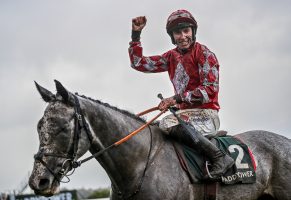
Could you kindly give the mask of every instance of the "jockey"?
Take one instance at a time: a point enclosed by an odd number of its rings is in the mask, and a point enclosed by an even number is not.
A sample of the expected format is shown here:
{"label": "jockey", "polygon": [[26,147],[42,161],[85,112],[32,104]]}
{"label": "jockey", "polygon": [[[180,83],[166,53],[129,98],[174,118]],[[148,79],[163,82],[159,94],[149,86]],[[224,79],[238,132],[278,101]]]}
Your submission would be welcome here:
{"label": "jockey", "polygon": [[176,48],[172,49],[161,55],[151,56],[144,56],[142,52],[142,48],[140,40],[141,31],[146,25],[146,17],[142,16],[132,19],[132,41],[130,42],[129,53],[132,68],[141,72],[152,73],[163,72],[167,71],[175,91],[175,95],[171,97],[163,99],[158,107],[161,111],[171,106],[175,106],[179,109],[177,112],[178,116],[186,122],[194,127],[198,133],[199,142],[191,140],[173,115],[167,116],[161,120],[160,127],[169,135],[191,146],[208,156],[212,164],[208,178],[220,179],[221,175],[234,164],[233,159],[217,148],[209,139],[217,134],[220,124],[218,113],[220,107],[218,102],[219,80],[219,63],[214,53],[209,50],[206,46],[196,42],[197,23],[191,13],[185,10],[177,10],[168,17],[166,28],[167,32]]}

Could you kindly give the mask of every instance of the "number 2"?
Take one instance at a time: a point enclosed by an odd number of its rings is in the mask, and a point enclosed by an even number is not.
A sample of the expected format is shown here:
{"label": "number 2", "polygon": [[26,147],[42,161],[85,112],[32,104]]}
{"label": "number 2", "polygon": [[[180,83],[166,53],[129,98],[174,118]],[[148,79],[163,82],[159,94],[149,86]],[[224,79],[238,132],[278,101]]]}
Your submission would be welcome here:
{"label": "number 2", "polygon": [[234,153],[236,148],[238,151],[238,155],[236,159],[235,158],[235,163],[237,167],[237,168],[242,169],[248,169],[249,167],[250,166],[246,163],[242,163],[243,155],[244,157],[244,152],[242,148],[238,145],[230,145],[228,148],[229,152]]}

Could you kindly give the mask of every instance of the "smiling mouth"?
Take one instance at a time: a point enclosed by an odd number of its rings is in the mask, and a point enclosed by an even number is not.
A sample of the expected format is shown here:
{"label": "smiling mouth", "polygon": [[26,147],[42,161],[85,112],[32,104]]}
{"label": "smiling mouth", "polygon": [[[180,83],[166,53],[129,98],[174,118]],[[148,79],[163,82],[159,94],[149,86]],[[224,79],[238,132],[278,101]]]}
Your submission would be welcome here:
{"label": "smiling mouth", "polygon": [[187,41],[181,41],[183,42],[179,42],[179,44],[184,46],[189,44],[191,42]]}
{"label": "smiling mouth", "polygon": [[188,45],[189,47],[192,41],[191,38],[187,38],[180,41],[177,41],[177,45],[181,47],[186,47],[187,49]]}
{"label": "smiling mouth", "polygon": [[189,40],[187,41],[182,41],[177,43],[178,47],[183,48],[188,48],[190,46],[191,42]]}

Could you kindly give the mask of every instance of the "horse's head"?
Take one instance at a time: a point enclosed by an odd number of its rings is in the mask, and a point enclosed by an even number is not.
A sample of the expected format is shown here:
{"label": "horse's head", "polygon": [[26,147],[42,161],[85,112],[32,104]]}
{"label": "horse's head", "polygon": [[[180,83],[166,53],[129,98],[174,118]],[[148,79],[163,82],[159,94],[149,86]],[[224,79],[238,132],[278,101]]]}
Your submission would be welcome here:
{"label": "horse's head", "polygon": [[[68,176],[72,168],[72,161],[74,161],[81,156],[88,150],[90,146],[88,142],[87,134],[81,133],[85,131],[81,123],[85,124],[80,113],[80,107],[78,99],[76,96],[69,92],[57,81],[56,81],[57,94],[55,95],[46,89],[36,83],[36,86],[43,100],[49,103],[42,117],[38,123],[37,128],[40,143],[38,153],[34,156],[35,160],[33,170],[29,180],[29,184],[36,194],[47,196],[51,196],[59,191],[60,182],[69,181]],[[81,149],[79,146],[87,146],[87,149]],[[66,178],[68,180],[62,180]]]}

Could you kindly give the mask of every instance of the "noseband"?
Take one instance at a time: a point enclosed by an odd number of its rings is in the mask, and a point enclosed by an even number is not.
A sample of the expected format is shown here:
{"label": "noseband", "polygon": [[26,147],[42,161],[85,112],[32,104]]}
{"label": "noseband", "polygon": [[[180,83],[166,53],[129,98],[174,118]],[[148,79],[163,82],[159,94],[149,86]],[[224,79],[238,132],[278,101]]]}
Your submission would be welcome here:
{"label": "noseband", "polygon": [[[84,128],[85,131],[90,141],[91,144],[92,142],[92,137],[87,123],[80,107],[80,104],[78,99],[76,95],[74,95],[75,104],[74,107],[75,112],[71,119],[69,121],[73,120],[73,118],[75,122],[74,135],[73,142],[68,152],[69,153],[64,154],[46,153],[41,150],[36,154],[34,156],[35,161],[37,161],[47,168],[48,171],[54,176],[57,181],[64,183],[68,183],[70,180],[68,176],[72,175],[74,173],[76,166],[73,164],[77,162],[77,154],[78,146],[82,128]],[[61,169],[56,173],[53,171],[43,159],[44,156],[49,156],[59,158],[63,158],[65,159],[61,166]],[[62,177],[66,177],[67,181],[62,181]],[[72,170],[73,171],[69,174],[67,173],[71,171]],[[65,166],[69,165],[69,167]]]}

